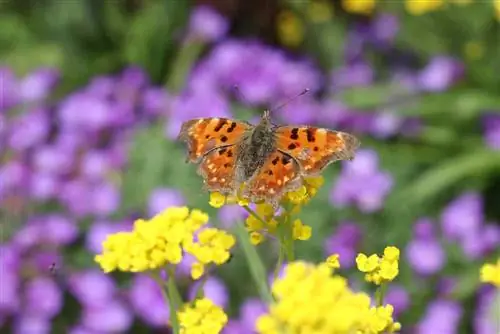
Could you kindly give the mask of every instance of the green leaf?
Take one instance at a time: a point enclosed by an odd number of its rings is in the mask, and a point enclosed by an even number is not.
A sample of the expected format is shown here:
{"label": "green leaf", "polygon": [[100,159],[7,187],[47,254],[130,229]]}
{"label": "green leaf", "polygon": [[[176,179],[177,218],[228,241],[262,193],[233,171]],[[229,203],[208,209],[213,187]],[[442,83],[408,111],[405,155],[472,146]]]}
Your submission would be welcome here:
{"label": "green leaf", "polygon": [[349,88],[339,93],[338,97],[349,107],[356,109],[364,109],[371,110],[383,107],[388,104],[392,103],[397,100],[406,101],[408,98],[409,93],[400,86],[397,86],[392,83],[383,83],[370,86]]}
{"label": "green leaf", "polygon": [[491,150],[481,149],[475,152],[467,153],[447,160],[443,163],[425,173],[419,178],[402,191],[400,201],[408,205],[418,203],[425,200],[432,201],[435,196],[464,179],[472,176],[485,177],[488,173],[500,171],[500,153]]}

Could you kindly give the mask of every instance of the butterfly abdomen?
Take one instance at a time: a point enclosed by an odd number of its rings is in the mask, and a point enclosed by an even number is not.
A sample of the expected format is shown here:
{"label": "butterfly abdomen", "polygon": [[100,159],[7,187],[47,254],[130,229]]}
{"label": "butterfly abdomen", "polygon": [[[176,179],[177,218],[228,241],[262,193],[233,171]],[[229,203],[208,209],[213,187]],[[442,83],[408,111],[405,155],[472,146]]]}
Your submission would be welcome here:
{"label": "butterfly abdomen", "polygon": [[262,126],[256,126],[250,135],[244,139],[240,145],[238,160],[238,178],[243,182],[248,180],[257,171],[262,167],[266,159],[275,149],[275,142],[274,133],[270,128]]}

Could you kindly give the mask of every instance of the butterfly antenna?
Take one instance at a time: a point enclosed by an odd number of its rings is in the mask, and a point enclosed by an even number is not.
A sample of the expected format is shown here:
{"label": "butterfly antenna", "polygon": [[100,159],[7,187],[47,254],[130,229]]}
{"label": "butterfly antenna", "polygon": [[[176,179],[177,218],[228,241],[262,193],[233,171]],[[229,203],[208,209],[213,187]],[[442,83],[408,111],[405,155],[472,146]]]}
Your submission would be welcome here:
{"label": "butterfly antenna", "polygon": [[311,90],[307,88],[303,90],[303,91],[296,95],[290,98],[286,101],[280,105],[276,107],[270,109],[270,111],[274,112],[281,109],[290,103],[303,95],[307,94],[307,93]]}

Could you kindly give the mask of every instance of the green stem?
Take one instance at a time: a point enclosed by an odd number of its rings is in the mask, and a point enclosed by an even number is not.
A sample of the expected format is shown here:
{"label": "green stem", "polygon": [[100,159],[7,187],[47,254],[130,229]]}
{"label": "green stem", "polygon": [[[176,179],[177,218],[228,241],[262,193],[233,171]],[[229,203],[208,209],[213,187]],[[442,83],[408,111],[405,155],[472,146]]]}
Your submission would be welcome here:
{"label": "green stem", "polygon": [[[177,315],[177,309],[174,302],[170,289],[170,284],[167,285],[168,294],[166,290],[165,292],[164,282],[161,278],[159,272],[152,273],[152,278],[156,281],[159,286],[161,290],[162,295],[166,303],[168,303],[170,311],[170,320],[172,328],[174,334],[179,334],[180,332],[178,320]],[[169,279],[170,282],[170,276]]]}
{"label": "green stem", "polygon": [[257,212],[256,212],[248,206],[244,205],[245,206],[242,206],[247,212],[253,216],[258,220],[264,224],[265,227],[267,224],[267,223],[263,218],[259,216]]}
{"label": "green stem", "polygon": [[267,277],[265,268],[260,258],[256,249],[250,242],[248,234],[243,224],[239,222],[236,226],[236,234],[238,238],[243,251],[247,260],[252,277],[260,295],[263,301],[269,303],[273,301],[273,298],[269,289],[267,282]]}
{"label": "green stem", "polygon": [[195,295],[195,300],[198,299],[203,298],[204,294],[204,286],[207,280],[208,275],[204,275],[200,283],[197,288]]}
{"label": "green stem", "polygon": [[172,70],[169,78],[166,83],[166,87],[170,90],[175,92],[179,92],[183,89],[190,70],[203,49],[203,47],[206,45],[200,41],[194,40],[190,40],[184,42],[180,48],[176,58],[173,63]]}
{"label": "green stem", "polygon": [[276,280],[278,277],[280,271],[283,264],[284,259],[285,255],[285,250],[282,244],[282,241],[280,237],[279,244],[279,251],[278,258],[276,266],[274,273],[273,280]]}
{"label": "green stem", "polygon": [[285,211],[284,212],[282,221],[279,223],[283,225],[283,246],[285,249],[287,261],[289,263],[295,260],[294,244],[293,235],[293,225],[290,214],[289,207],[285,207]]}
{"label": "green stem", "polygon": [[377,289],[375,293],[375,298],[377,307],[378,306],[383,306],[384,304],[384,294],[385,296],[386,285],[382,283]]}

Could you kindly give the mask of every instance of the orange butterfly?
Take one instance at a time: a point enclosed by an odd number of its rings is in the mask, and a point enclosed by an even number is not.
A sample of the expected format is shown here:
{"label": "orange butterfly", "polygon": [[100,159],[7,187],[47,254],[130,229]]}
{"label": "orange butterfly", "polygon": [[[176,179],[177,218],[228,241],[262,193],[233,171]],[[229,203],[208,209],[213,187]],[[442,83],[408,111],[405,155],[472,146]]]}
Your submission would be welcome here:
{"label": "orange butterfly", "polygon": [[321,128],[306,126],[280,126],[272,124],[269,115],[269,111],[265,111],[258,125],[224,118],[204,118],[194,119],[183,123],[178,138],[187,143],[188,149],[187,161],[199,164],[198,172],[203,178],[207,190],[220,192],[226,195],[235,195],[241,188],[241,184],[245,184],[240,196],[253,202],[264,201],[276,207],[283,195],[287,192],[296,190],[303,185],[303,177],[316,176],[330,163],[339,160],[350,160],[354,158],[354,154],[359,145],[359,140],[351,134]]}

